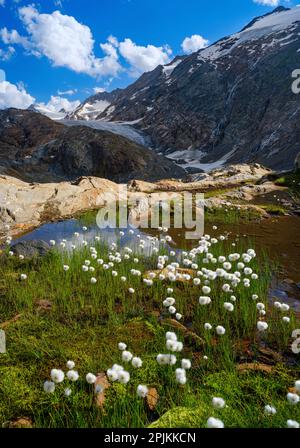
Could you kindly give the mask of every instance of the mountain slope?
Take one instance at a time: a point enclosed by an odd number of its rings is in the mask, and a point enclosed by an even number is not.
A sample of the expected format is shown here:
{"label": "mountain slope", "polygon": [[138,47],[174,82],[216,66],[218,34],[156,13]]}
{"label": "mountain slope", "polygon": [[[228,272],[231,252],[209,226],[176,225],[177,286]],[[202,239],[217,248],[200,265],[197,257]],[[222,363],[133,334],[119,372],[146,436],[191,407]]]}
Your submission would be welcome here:
{"label": "mountain slope", "polygon": [[183,170],[167,159],[146,148],[118,135],[105,131],[96,130],[85,126],[68,127],[51,120],[36,112],[13,109],[8,109],[0,112],[0,173],[14,176],[26,181],[37,182],[56,182],[62,180],[74,180],[81,176],[90,176],[103,177],[119,182],[126,182],[131,179],[154,180],[173,177],[181,177],[185,175]]}
{"label": "mountain slope", "polygon": [[[153,71],[145,74],[129,87],[119,92],[115,100],[96,117],[101,120],[120,121],[135,121],[135,126],[151,137],[153,147],[158,148],[168,154],[177,151],[172,157],[186,166],[188,161],[200,168],[206,163],[255,161],[274,168],[291,168],[296,155],[300,150],[300,106],[298,97],[291,90],[291,72],[299,66],[300,32],[300,8],[288,9],[280,7],[272,13],[255,19],[241,31],[189,56],[177,58],[167,66],[159,66]],[[196,150],[197,157],[193,159]]]}
{"label": "mountain slope", "polygon": [[65,118],[71,120],[93,120],[97,118],[97,116],[107,109],[111,104],[113,102],[117,100],[122,91],[121,89],[117,89],[111,92],[100,92],[88,98],[82,103],[71,113],[67,114]]}

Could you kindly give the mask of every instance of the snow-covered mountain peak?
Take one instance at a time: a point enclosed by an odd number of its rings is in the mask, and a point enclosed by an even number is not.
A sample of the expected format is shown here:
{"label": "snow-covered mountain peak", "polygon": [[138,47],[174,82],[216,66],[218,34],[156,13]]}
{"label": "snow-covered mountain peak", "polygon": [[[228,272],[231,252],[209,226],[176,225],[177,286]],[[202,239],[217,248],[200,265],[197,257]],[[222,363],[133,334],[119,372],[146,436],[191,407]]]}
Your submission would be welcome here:
{"label": "snow-covered mountain peak", "polygon": [[[272,37],[279,43],[282,39],[284,34],[289,33],[289,37],[292,38],[293,34],[300,22],[300,7],[296,7],[291,9],[280,7],[270,13],[255,19],[238,33],[236,33],[229,37],[220,40],[209,47],[198,52],[198,60],[214,61],[231,53],[234,49],[247,42],[254,42],[264,38],[270,39],[270,45],[274,45],[274,41]],[[268,46],[264,43],[264,50]]]}

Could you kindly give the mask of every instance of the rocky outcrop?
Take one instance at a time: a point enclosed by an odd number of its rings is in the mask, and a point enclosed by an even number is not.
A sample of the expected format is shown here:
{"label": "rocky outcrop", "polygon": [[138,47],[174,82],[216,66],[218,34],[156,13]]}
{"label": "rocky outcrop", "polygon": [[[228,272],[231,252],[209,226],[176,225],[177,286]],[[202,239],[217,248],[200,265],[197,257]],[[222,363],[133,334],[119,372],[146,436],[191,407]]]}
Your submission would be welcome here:
{"label": "rocky outcrop", "polygon": [[16,256],[20,256],[20,255],[26,258],[26,259],[30,259],[39,257],[44,256],[50,251],[50,245],[44,241],[22,241],[17,243],[14,245],[14,249],[13,251]]}
{"label": "rocky outcrop", "polygon": [[203,192],[211,190],[233,188],[243,184],[256,182],[271,174],[271,170],[258,164],[249,165],[245,164],[240,165],[231,165],[223,169],[217,169],[208,174],[206,173],[201,175],[201,180],[198,180],[190,182],[182,182],[174,180],[163,180],[155,183],[155,184],[136,180],[129,182],[129,190],[139,192],[149,193],[161,191],[196,191]]}
{"label": "rocky outcrop", "polygon": [[66,219],[88,210],[101,208],[113,199],[129,202],[130,214],[135,218],[136,213],[147,216],[150,211],[143,204],[149,204],[150,195],[152,205],[168,198],[172,200],[177,199],[185,191],[204,193],[204,205],[209,209],[232,207],[241,210],[253,210],[259,216],[268,216],[267,211],[253,200],[261,196],[265,199],[260,204],[266,204],[265,196],[269,194],[277,198],[279,192],[283,193],[288,189],[284,187],[279,187],[267,179],[271,171],[259,165],[249,165],[230,166],[222,171],[216,170],[199,181],[186,183],[173,180],[152,183],[141,181],[132,181],[127,184],[117,184],[108,180],[95,177],[83,177],[74,182],[30,184],[9,176],[0,176],[0,237],[8,233],[13,236],[34,228],[45,222]]}
{"label": "rocky outcrop", "polygon": [[185,176],[185,171],[166,158],[158,155],[154,152],[121,136],[110,132],[97,130],[84,126],[68,127],[53,121],[36,112],[13,109],[8,109],[0,112],[0,173],[14,176],[29,182],[57,182],[65,180],[73,181],[81,176],[93,176],[110,179],[119,182],[126,182],[133,178],[153,181],[164,178],[181,177]]}
{"label": "rocky outcrop", "polygon": [[42,223],[66,218],[74,216],[76,213],[98,208],[105,204],[104,193],[118,192],[118,185],[108,180],[90,177],[82,178],[75,183],[65,182],[57,183],[29,184],[14,178],[7,176],[0,176],[0,234],[5,234],[7,225],[12,236],[38,226]]}

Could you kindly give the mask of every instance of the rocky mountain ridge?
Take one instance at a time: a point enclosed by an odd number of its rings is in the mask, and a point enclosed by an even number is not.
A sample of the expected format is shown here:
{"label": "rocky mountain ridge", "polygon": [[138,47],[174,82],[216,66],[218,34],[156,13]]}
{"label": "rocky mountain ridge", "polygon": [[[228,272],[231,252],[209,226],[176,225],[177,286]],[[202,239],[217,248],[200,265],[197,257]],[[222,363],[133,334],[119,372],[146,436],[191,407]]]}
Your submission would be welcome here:
{"label": "rocky mountain ridge", "polygon": [[[291,87],[293,70],[299,66],[300,32],[300,7],[291,9],[280,7],[271,13],[253,20],[239,32],[224,38],[212,45],[188,56],[178,57],[167,66],[159,66],[151,72],[145,73],[134,83],[125,89],[110,94],[108,107],[97,115],[97,120],[119,122],[130,122],[150,138],[154,148],[168,155],[183,167],[192,167],[198,169],[216,168],[227,163],[258,162],[275,169],[290,169],[300,148],[300,108],[298,96],[293,93]],[[78,118],[85,118],[79,114],[83,107],[79,107],[76,113]],[[84,103],[92,105],[91,98]]]}
{"label": "rocky mountain ridge", "polygon": [[0,110],[0,173],[10,175],[29,182],[57,182],[67,180],[71,181],[83,176],[93,176],[106,178],[119,182],[126,182],[132,178],[154,180],[173,177],[183,177],[185,172],[169,160],[142,146],[119,135],[82,126],[69,127],[48,118],[36,112],[13,109]]}

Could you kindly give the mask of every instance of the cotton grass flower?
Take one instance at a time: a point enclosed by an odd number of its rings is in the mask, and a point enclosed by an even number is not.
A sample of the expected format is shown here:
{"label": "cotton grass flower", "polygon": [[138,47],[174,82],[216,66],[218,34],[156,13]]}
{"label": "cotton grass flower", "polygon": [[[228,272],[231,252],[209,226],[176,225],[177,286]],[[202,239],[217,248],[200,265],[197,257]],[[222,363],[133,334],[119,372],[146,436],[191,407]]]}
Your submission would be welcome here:
{"label": "cotton grass flower", "polygon": [[114,382],[117,381],[119,376],[118,371],[117,371],[113,369],[108,369],[107,372],[107,377],[108,377],[110,381]]}
{"label": "cotton grass flower", "polygon": [[203,306],[208,305],[212,302],[211,301],[210,297],[206,296],[200,296],[199,299],[199,304]]}
{"label": "cotton grass flower", "polygon": [[204,325],[204,329],[209,331],[210,330],[212,329],[212,325],[209,323],[205,323]]}
{"label": "cotton grass flower", "polygon": [[187,359],[182,359],[181,364],[182,368],[186,370],[190,369],[191,367],[191,361]]}
{"label": "cotton grass flower", "polygon": [[224,423],[219,419],[212,417],[210,417],[207,421],[207,428],[211,428],[215,429],[224,428]]}
{"label": "cotton grass flower", "polygon": [[50,374],[51,378],[54,383],[59,383],[63,382],[65,376],[63,371],[59,369],[52,369]]}
{"label": "cotton grass flower", "polygon": [[216,329],[217,334],[220,335],[224,335],[226,331],[224,327],[222,326],[217,326]]}
{"label": "cotton grass flower", "polygon": [[258,331],[262,332],[267,330],[268,329],[268,325],[267,322],[262,321],[258,321],[257,323],[257,327]]}
{"label": "cotton grass flower", "polygon": [[156,359],[159,365],[174,365],[176,364],[177,360],[176,356],[171,354],[159,354]]}
{"label": "cotton grass flower", "polygon": [[202,289],[203,294],[206,295],[210,293],[211,292],[211,288],[207,286],[203,286]]}
{"label": "cotton grass flower", "polygon": [[52,381],[45,381],[43,387],[45,392],[48,393],[54,393],[55,389],[55,383]]}
{"label": "cotton grass flower", "polygon": [[71,360],[68,360],[66,364],[67,368],[71,370],[72,369],[75,367],[75,362]]}
{"label": "cotton grass flower", "polygon": [[168,331],[166,334],[166,340],[170,340],[177,341],[177,335],[173,332]]}
{"label": "cotton grass flower", "polygon": [[175,372],[176,382],[177,382],[182,385],[186,384],[186,370],[182,368],[177,368]]}
{"label": "cotton grass flower", "polygon": [[176,308],[174,306],[170,306],[168,309],[169,313],[171,314],[175,314],[176,312]]}
{"label": "cotton grass flower", "polygon": [[297,392],[300,392],[300,380],[296,380],[294,384],[295,388],[296,388]]}
{"label": "cotton grass flower", "polygon": [[66,375],[69,380],[73,382],[77,381],[79,377],[79,376],[78,372],[73,370],[69,370]]}
{"label": "cotton grass flower", "polygon": [[229,302],[225,302],[223,306],[224,306],[225,310],[229,311],[230,312],[234,311],[234,306],[233,304]]}
{"label": "cotton grass flower", "polygon": [[287,419],[287,427],[290,428],[296,428],[296,429],[300,428],[300,423],[294,420],[289,419],[288,421]]}
{"label": "cotton grass flower", "polygon": [[122,353],[122,360],[125,362],[130,362],[132,360],[133,356],[131,352],[124,350]]}
{"label": "cotton grass flower", "polygon": [[89,372],[86,376],[86,381],[90,384],[94,384],[96,380],[96,376],[94,374],[90,373]]}
{"label": "cotton grass flower", "polygon": [[21,280],[24,281],[27,279],[27,275],[25,274],[21,274],[20,277]]}
{"label": "cotton grass flower", "polygon": [[128,372],[124,370],[122,371],[120,371],[118,377],[118,381],[122,384],[127,384],[130,380],[130,376],[129,372]]}
{"label": "cotton grass flower", "polygon": [[148,392],[149,391],[147,386],[143,385],[138,385],[137,389],[137,393],[138,397],[145,398],[147,396]]}
{"label": "cotton grass flower", "polygon": [[260,312],[260,310],[264,310],[265,309],[265,305],[262,303],[257,303],[256,307],[258,311],[259,310]]}
{"label": "cotton grass flower", "polygon": [[225,400],[223,398],[219,397],[214,397],[212,400],[212,406],[216,409],[221,409],[225,407]]}
{"label": "cotton grass flower", "polygon": [[72,394],[72,390],[70,388],[66,388],[64,391],[64,395],[67,397],[68,397]]}
{"label": "cotton grass flower", "polygon": [[287,396],[286,396],[289,403],[295,405],[299,403],[300,399],[300,397],[295,393],[288,393]]}
{"label": "cotton grass flower", "polygon": [[137,357],[133,357],[131,362],[133,367],[138,368],[142,367],[143,362],[142,362],[141,358]]}
{"label": "cotton grass flower", "polygon": [[277,411],[275,407],[270,405],[266,405],[264,409],[265,414],[268,415],[275,415]]}
{"label": "cotton grass flower", "polygon": [[90,280],[91,284],[96,284],[97,283],[97,279],[94,277],[93,276]]}
{"label": "cotton grass flower", "polygon": [[119,345],[118,346],[119,350],[123,351],[126,350],[127,346],[125,343],[121,342],[117,344]]}
{"label": "cotton grass flower", "polygon": [[163,302],[163,304],[165,307],[169,307],[174,305],[175,303],[175,298],[171,297],[167,297]]}

